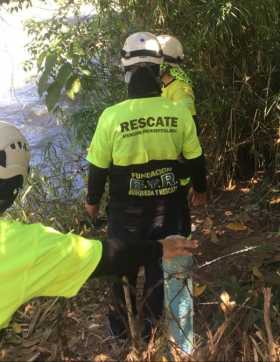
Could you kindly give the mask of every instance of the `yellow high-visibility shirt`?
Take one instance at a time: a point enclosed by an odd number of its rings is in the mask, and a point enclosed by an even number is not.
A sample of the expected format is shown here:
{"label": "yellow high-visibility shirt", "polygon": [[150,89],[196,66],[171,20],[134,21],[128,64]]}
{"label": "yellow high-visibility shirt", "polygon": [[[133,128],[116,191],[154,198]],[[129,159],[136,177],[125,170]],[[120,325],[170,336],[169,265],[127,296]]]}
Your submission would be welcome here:
{"label": "yellow high-visibility shirt", "polygon": [[130,99],[107,108],[102,114],[100,118],[92,141],[88,152],[87,159],[89,162],[100,168],[109,168],[111,164],[114,166],[128,166],[138,164],[144,164],[153,160],[177,160],[181,153],[187,159],[192,159],[200,156],[202,152],[200,144],[197,135],[195,124],[191,115],[185,108],[182,102],[172,102],[161,97],[144,98]]}
{"label": "yellow high-visibility shirt", "polygon": [[15,311],[23,304],[35,297],[44,296],[56,296],[71,297],[76,295],[79,290],[96,268],[101,258],[102,252],[102,243],[97,240],[90,240],[71,233],[65,234],[59,232],[50,227],[46,227],[41,224],[26,225],[21,223],[0,218],[0,329],[6,327]]}
{"label": "yellow high-visibility shirt", "polygon": [[104,169],[110,169],[111,199],[119,200],[128,197],[160,197],[176,193],[179,189],[180,177],[178,171],[178,160],[182,155],[187,159],[198,158],[203,153],[197,135],[196,127],[191,114],[184,102],[173,102],[161,96],[156,97],[129,99],[106,109],[102,114],[100,118],[88,152],[87,159],[91,164]]}
{"label": "yellow high-visibility shirt", "polygon": [[181,80],[177,80],[175,79],[168,85],[162,88],[162,96],[172,101],[180,101],[184,102],[187,107],[190,111],[192,115],[192,116],[196,115],[195,100],[194,94],[191,85]]}

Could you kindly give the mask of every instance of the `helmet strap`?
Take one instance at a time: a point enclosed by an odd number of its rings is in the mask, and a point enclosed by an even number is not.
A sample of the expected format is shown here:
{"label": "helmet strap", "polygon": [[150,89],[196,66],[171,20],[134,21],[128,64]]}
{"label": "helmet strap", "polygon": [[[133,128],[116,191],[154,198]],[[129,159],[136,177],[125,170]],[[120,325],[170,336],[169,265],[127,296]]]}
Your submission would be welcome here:
{"label": "helmet strap", "polygon": [[23,177],[21,176],[17,176],[7,179],[0,179],[0,214],[2,213],[12,205],[19,193],[19,192],[23,185]]}
{"label": "helmet strap", "polygon": [[125,75],[124,79],[126,84],[129,84],[132,76],[133,74],[133,72],[129,70],[125,72]]}

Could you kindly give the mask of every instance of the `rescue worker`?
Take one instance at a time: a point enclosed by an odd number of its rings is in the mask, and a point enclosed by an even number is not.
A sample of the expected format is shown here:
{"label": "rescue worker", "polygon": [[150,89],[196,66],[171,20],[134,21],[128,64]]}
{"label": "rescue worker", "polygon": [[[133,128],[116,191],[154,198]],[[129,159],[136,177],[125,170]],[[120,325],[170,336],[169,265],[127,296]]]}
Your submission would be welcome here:
{"label": "rescue worker", "polygon": [[[173,103],[161,96],[160,65],[162,61],[162,52],[156,36],[147,32],[139,32],[128,36],[122,50],[122,63],[125,73],[125,81],[128,86],[128,99],[104,110],[100,118],[88,152],[89,169],[88,190],[86,205],[87,212],[93,219],[97,216],[99,203],[104,190],[105,183],[108,175],[109,179],[110,198],[108,210],[108,238],[121,239],[133,248],[142,238],[157,239],[173,234],[186,235],[185,211],[186,205],[180,202],[178,163],[177,158],[182,154],[185,167],[191,170],[194,192],[193,199],[195,203],[205,196],[206,184],[204,161],[194,122],[191,115],[183,105]],[[163,306],[162,269],[160,260],[156,258],[152,260],[145,260],[143,264],[136,264],[126,276],[132,288],[132,299],[135,300],[135,285],[139,266],[145,264],[145,273],[144,300],[145,300],[144,317],[147,334],[154,322],[161,317]],[[113,286],[116,302],[109,315],[112,332],[120,336],[125,330],[124,322],[126,318],[121,283]],[[136,308],[133,302],[134,312]]]}
{"label": "rescue worker", "polygon": [[[197,241],[188,241],[181,237],[175,236],[170,239],[162,240],[158,243],[151,241],[142,241],[131,248],[120,241],[108,241],[90,240],[71,233],[63,234],[51,228],[38,224],[27,225],[0,217],[0,329],[7,327],[12,316],[18,308],[32,298],[40,296],[61,296],[69,298],[75,295],[90,276],[96,277],[103,275],[120,275],[127,272],[131,264],[140,263],[147,259],[151,261],[161,255],[163,245],[163,258],[169,258],[175,255],[189,255],[191,250],[197,246]],[[12,205],[24,183],[28,173],[30,156],[28,143],[18,129],[8,123],[0,121],[0,215]]]}
{"label": "rescue worker", "polygon": [[[199,128],[197,122],[194,91],[193,93],[192,83],[189,77],[184,70],[180,66],[184,59],[184,53],[182,44],[176,37],[169,35],[159,35],[157,38],[160,43],[163,54],[163,63],[161,66],[161,79],[163,84],[162,91],[162,96],[172,101],[179,101],[185,104],[186,108],[188,108],[192,115],[198,130]],[[191,186],[190,184],[189,171],[182,169],[182,176],[186,176],[180,179],[180,183],[182,188],[182,201],[188,203],[188,194]],[[186,213],[186,222],[188,226],[188,230],[191,230],[191,219],[189,209],[187,206]],[[202,205],[206,204],[206,193],[200,197],[199,204]]]}
{"label": "rescue worker", "polygon": [[161,35],[157,37],[162,49],[163,55],[163,63],[161,66],[161,79],[163,83],[162,96],[167,98],[173,101],[179,101],[183,100],[194,118],[196,116],[195,97],[192,87],[192,83],[189,77],[186,73],[180,66],[184,59],[184,55],[183,48],[181,43],[176,37],[168,35]]}

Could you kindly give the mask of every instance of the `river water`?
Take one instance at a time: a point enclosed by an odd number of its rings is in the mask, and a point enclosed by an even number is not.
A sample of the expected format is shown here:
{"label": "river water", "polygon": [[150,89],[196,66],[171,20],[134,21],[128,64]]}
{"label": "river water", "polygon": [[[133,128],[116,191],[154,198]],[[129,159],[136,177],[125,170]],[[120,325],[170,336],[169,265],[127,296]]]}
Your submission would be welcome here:
{"label": "river water", "polygon": [[[63,184],[66,178],[70,180],[74,186],[75,192],[79,189],[82,189],[84,184],[81,170],[85,164],[81,155],[81,151],[71,145],[71,135],[62,126],[54,116],[48,113],[47,109],[43,102],[38,95],[36,83],[36,71],[35,69],[27,73],[23,70],[23,63],[28,57],[25,45],[30,40],[24,30],[24,22],[31,18],[39,20],[48,19],[56,10],[51,0],[46,3],[44,4],[35,1],[32,7],[14,14],[10,14],[1,8],[0,21],[0,120],[4,120],[17,126],[25,136],[29,142],[31,148],[32,164],[37,166],[44,175],[51,176],[53,184],[57,185]],[[48,149],[48,160],[46,161],[45,154]],[[55,157],[50,160],[51,155]]]}
{"label": "river water", "polygon": [[52,15],[55,10],[51,2],[47,2],[44,6],[40,5],[16,13],[10,14],[1,8],[0,23],[0,119],[7,121],[19,127],[28,140],[31,146],[32,156],[32,162],[36,164],[40,162],[43,156],[46,146],[51,143],[60,143],[67,140],[66,131],[61,127],[53,116],[47,112],[46,107],[38,96],[35,78],[35,70],[28,73],[24,72],[23,67],[24,60],[28,59],[28,55],[25,46],[29,39],[24,29],[24,23],[28,18],[39,19],[45,19]]}

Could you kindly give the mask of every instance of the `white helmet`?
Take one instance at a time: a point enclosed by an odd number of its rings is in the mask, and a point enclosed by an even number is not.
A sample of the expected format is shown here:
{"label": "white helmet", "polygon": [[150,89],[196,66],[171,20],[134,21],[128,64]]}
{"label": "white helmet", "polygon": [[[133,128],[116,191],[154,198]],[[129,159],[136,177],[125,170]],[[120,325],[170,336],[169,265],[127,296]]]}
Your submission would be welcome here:
{"label": "white helmet", "polygon": [[24,181],[28,173],[29,163],[30,159],[30,155],[28,143],[26,139],[16,127],[6,122],[0,121],[0,179],[8,179],[17,176],[22,176]]}
{"label": "white helmet", "polygon": [[138,32],[129,36],[126,40],[124,44],[123,48],[121,52],[122,57],[121,61],[123,66],[126,67],[132,66],[136,64],[142,63],[146,63],[161,64],[163,59],[162,54],[161,48],[158,40],[156,36],[149,32]]}
{"label": "white helmet", "polygon": [[157,38],[161,46],[162,52],[163,52],[164,62],[173,65],[175,65],[182,62],[184,58],[184,54],[182,45],[180,41],[176,38],[174,36],[166,35],[161,35],[157,37]]}

